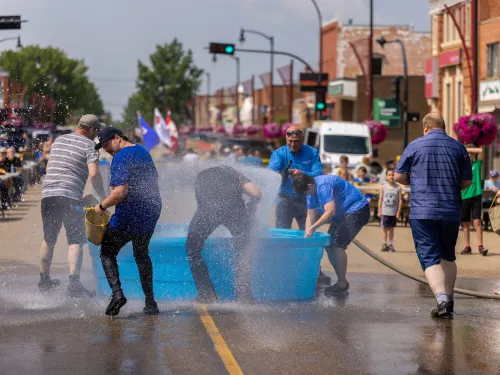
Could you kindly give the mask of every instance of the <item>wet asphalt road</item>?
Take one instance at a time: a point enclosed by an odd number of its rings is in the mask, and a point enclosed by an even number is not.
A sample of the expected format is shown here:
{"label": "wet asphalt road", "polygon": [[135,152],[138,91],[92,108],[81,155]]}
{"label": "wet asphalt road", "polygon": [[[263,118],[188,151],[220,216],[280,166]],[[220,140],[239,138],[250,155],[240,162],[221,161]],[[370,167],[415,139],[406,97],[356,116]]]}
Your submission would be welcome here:
{"label": "wet asphalt road", "polygon": [[[500,370],[500,302],[456,296],[456,315],[454,321],[434,321],[427,316],[435,302],[426,287],[397,275],[350,274],[351,293],[342,298],[325,298],[320,289],[314,301],[296,303],[241,305],[234,303],[209,305],[208,310],[234,358],[244,374],[498,374]],[[223,374],[227,371],[193,303],[160,303],[161,315],[157,317],[145,317],[142,313],[142,301],[130,301],[113,321],[102,314],[108,300],[103,297],[82,301],[66,299],[64,289],[48,298],[37,294],[35,277],[0,276],[0,374]],[[462,280],[459,286],[475,290],[488,290],[497,280]]]}

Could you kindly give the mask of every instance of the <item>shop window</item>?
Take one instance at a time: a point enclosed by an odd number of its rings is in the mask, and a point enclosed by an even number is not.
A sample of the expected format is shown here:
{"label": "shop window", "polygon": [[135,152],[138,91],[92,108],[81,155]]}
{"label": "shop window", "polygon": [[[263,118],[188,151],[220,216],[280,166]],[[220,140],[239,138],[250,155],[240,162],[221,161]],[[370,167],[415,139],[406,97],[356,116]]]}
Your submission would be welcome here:
{"label": "shop window", "polygon": [[382,75],[383,62],[383,58],[380,56],[374,56],[372,60],[372,69],[373,75]]}
{"label": "shop window", "polygon": [[500,44],[499,42],[487,45],[487,76],[490,77],[498,77],[499,69],[499,48]]}

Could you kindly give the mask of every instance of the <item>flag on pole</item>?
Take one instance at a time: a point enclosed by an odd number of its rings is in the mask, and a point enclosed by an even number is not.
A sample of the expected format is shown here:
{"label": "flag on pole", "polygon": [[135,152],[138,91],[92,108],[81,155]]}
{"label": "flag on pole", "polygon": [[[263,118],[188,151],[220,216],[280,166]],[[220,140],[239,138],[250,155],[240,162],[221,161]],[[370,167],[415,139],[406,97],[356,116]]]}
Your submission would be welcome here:
{"label": "flag on pole", "polygon": [[140,113],[141,112],[137,112],[138,118],[138,122],[140,126],[143,136],[143,140],[145,148],[149,151],[161,142],[159,138],[158,135],[154,129],[150,127],[142,117]]}
{"label": "flag on pole", "polygon": [[170,134],[170,135],[172,142],[171,150],[174,151],[177,149],[178,145],[178,139],[179,137],[176,125],[172,119],[171,118],[171,112],[167,110],[166,122],[167,128]]}
{"label": "flag on pole", "polygon": [[170,133],[163,118],[161,114],[157,108],[154,108],[154,113],[155,129],[161,141],[165,144],[170,148],[172,147],[172,141]]}

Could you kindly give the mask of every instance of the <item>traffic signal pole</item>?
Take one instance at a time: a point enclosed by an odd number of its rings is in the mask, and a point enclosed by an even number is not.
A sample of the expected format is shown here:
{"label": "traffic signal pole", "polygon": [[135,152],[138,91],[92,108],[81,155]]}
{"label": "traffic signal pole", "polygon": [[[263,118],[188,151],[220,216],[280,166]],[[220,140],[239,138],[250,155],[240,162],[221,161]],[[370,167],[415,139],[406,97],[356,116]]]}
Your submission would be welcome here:
{"label": "traffic signal pole", "polygon": [[407,147],[408,143],[408,122],[409,88],[408,75],[407,56],[405,47],[403,42],[399,39],[397,39],[398,43],[401,45],[403,57],[404,81],[404,87],[403,110],[403,151]]}

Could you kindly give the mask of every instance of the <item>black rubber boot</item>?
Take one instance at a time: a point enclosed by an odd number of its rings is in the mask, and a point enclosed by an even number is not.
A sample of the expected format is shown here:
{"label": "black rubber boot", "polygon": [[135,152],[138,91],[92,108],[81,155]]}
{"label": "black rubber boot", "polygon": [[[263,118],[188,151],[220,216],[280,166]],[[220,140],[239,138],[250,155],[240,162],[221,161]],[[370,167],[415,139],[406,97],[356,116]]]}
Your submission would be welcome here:
{"label": "black rubber boot", "polygon": [[143,312],[147,315],[157,315],[159,314],[159,310],[157,304],[154,300],[155,299],[146,299],[145,306],[143,310]]}
{"label": "black rubber boot", "polygon": [[126,304],[127,300],[124,296],[123,294],[114,294],[111,299],[106,309],[105,314],[109,316],[115,316],[119,314],[121,307],[122,307]]}
{"label": "black rubber boot", "polygon": [[43,293],[47,292],[55,288],[60,285],[60,281],[57,279],[51,279],[49,275],[41,274],[40,275],[40,280],[38,284],[39,292]]}

